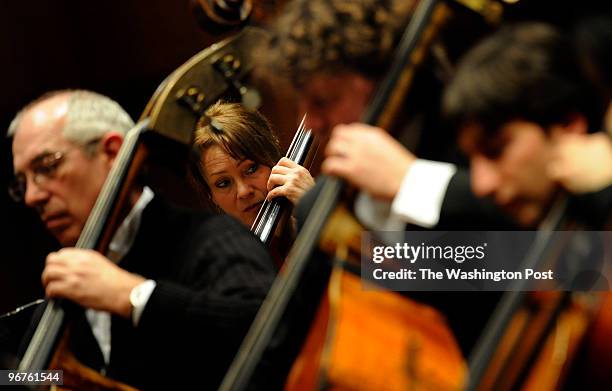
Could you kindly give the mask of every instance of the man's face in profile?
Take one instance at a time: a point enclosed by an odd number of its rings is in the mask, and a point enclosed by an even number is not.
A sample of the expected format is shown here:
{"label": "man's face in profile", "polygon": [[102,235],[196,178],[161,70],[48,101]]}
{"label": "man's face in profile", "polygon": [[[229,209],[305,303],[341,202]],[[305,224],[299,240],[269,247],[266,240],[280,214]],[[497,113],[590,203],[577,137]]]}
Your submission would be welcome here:
{"label": "man's face in profile", "polygon": [[75,245],[94,205],[112,164],[112,159],[98,147],[93,155],[86,153],[84,147],[64,137],[63,130],[68,110],[69,95],[63,94],[45,100],[32,107],[24,114],[13,140],[13,163],[16,176],[21,176],[25,182],[23,202],[29,207],[35,209],[51,234],[64,246],[71,246]]}
{"label": "man's face in profile", "polygon": [[553,139],[536,123],[520,120],[506,122],[494,135],[487,135],[479,124],[472,123],[461,128],[459,136],[459,144],[470,160],[470,166],[472,189],[476,196],[489,198],[502,209],[508,213],[520,224],[525,227],[535,227],[543,219],[559,186],[547,174],[548,163],[552,154]]}

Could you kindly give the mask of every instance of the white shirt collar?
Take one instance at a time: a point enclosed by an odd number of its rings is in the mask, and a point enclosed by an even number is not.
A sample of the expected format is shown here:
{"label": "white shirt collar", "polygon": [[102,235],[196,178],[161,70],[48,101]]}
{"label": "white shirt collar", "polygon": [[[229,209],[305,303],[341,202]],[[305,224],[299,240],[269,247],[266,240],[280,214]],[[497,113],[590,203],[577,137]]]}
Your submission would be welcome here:
{"label": "white shirt collar", "polygon": [[154,193],[150,188],[145,186],[141,195],[114,235],[109,245],[107,256],[108,258],[117,263],[128,253],[134,241],[140,225],[142,214],[145,208],[154,197]]}

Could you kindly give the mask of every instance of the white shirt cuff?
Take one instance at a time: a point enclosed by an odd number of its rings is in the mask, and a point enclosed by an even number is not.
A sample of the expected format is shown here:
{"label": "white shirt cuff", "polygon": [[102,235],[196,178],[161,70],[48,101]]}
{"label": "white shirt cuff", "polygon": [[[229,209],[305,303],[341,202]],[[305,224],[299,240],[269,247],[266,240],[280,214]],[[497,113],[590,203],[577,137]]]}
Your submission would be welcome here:
{"label": "white shirt cuff", "polygon": [[132,289],[130,296],[130,301],[132,305],[132,320],[134,327],[137,327],[140,319],[148,301],[153,291],[156,286],[156,282],[153,280],[146,280]]}
{"label": "white shirt cuff", "polygon": [[388,202],[377,200],[373,198],[367,193],[362,191],[358,193],[355,202],[355,214],[359,221],[366,227],[372,230],[383,231],[404,231],[405,222],[398,218],[390,215],[391,211],[391,204]]}
{"label": "white shirt cuff", "polygon": [[428,228],[433,228],[439,221],[442,206],[450,180],[457,170],[454,164],[421,159],[417,159],[410,167],[403,179],[400,189],[391,206],[391,215],[399,218],[406,222]]}

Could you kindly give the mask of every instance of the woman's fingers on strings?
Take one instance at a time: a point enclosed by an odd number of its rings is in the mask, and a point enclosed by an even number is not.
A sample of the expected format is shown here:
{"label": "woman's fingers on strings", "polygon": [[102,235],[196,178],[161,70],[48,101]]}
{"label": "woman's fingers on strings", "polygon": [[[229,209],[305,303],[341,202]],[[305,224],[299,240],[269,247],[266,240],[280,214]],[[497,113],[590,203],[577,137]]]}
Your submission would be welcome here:
{"label": "woman's fingers on strings", "polygon": [[270,191],[275,188],[275,187],[284,185],[287,181],[287,177],[286,175],[276,174],[271,174],[269,178],[267,183],[267,187],[268,191]]}
{"label": "woman's fingers on strings", "polygon": [[282,157],[277,164],[277,166],[292,169],[290,168],[294,168],[299,165],[287,157]]}
{"label": "woman's fingers on strings", "polygon": [[272,168],[271,173],[274,174],[280,174],[284,175],[290,172],[291,170],[292,169],[286,166],[280,165],[280,161],[279,164],[278,164]]}
{"label": "woman's fingers on strings", "polygon": [[268,192],[266,199],[269,200],[271,200],[278,197],[285,196],[286,188],[283,186],[278,186]]}

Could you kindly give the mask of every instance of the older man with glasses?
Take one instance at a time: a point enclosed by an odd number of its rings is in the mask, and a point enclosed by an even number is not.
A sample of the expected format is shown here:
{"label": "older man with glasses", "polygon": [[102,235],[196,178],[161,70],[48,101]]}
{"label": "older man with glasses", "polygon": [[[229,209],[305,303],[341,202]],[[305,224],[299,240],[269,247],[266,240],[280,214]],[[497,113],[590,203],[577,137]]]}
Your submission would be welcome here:
{"label": "older man with glasses", "polygon": [[159,199],[149,188],[140,186],[133,189],[130,196],[131,209],[111,241],[108,254],[69,247],[75,245],[122,144],[124,135],[134,124],[118,103],[90,91],[59,91],[41,97],[24,108],[12,122],[8,135],[12,137],[15,179],[8,189],[13,198],[36,210],[47,228],[65,248],[47,256],[42,281],[48,297],[68,299],[86,308],[86,315],[73,331],[75,354],[87,364],[139,389],[171,385],[179,389],[193,381],[192,375],[200,368],[196,382],[206,389],[216,387],[228,366],[272,280],[275,270],[265,248],[239,223],[226,216],[215,216],[179,209]]}

